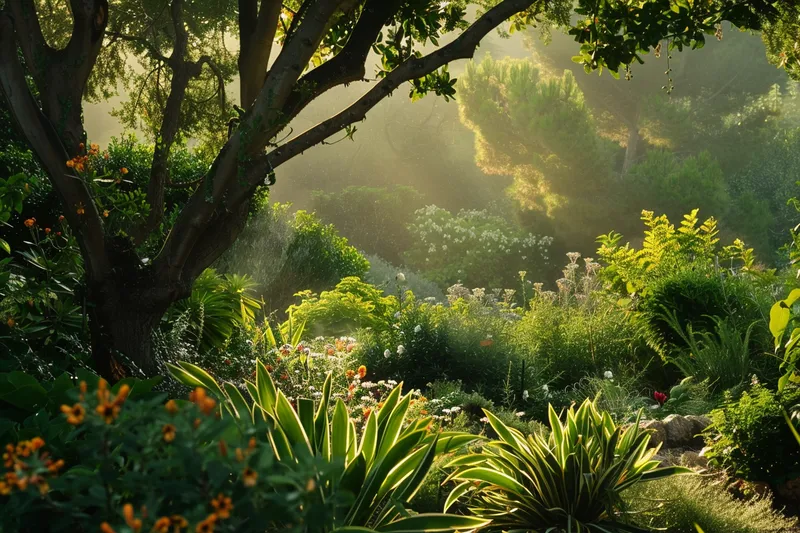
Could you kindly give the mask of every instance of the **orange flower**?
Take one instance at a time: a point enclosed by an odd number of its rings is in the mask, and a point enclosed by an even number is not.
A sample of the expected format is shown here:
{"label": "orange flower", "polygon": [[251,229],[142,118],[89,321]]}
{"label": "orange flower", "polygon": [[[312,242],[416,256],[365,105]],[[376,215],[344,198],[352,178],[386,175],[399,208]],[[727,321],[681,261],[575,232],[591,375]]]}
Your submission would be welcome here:
{"label": "orange flower", "polygon": [[351,370],[347,370],[346,372],[346,376],[348,379],[352,379],[355,375],[355,371]]}
{"label": "orange flower", "polygon": [[83,172],[85,169],[84,163],[83,162],[79,162],[75,165],[75,169],[79,172]]}
{"label": "orange flower", "polygon": [[34,218],[29,218],[24,221],[24,225],[29,228],[32,228],[36,223],[36,219]]}
{"label": "orange flower", "polygon": [[204,400],[202,405],[200,405],[200,408],[204,414],[209,415],[213,412],[216,406],[216,402],[214,399],[206,397]]}
{"label": "orange flower", "polygon": [[313,492],[316,488],[317,485],[315,480],[311,477],[307,482],[306,487],[306,491],[309,492]]}
{"label": "orange flower", "polygon": [[126,523],[130,528],[137,532],[141,529],[142,525],[142,520],[135,518],[134,513],[133,507],[130,503],[123,505],[123,516],[125,517]]}
{"label": "orange flower", "polygon": [[10,494],[11,492],[11,486],[6,483],[2,481],[0,481],[0,496],[6,496]]}
{"label": "orange flower", "polygon": [[154,525],[153,530],[158,533],[169,533],[169,529],[172,524],[171,518],[165,516],[159,518]]}
{"label": "orange flower", "polygon": [[107,209],[103,211],[103,216],[107,218],[109,216],[109,212]]}
{"label": "orange flower", "polygon": [[114,401],[115,404],[120,406],[124,403],[130,392],[131,388],[128,384],[123,384],[120,388]]}
{"label": "orange flower", "polygon": [[12,318],[8,318],[7,323],[7,324],[9,328],[13,328],[14,327],[16,323],[14,319]]}
{"label": "orange flower", "polygon": [[108,383],[102,378],[98,380],[98,385],[96,393],[99,402],[107,402],[109,398],[110,394],[108,390]]}
{"label": "orange flower", "polygon": [[31,448],[35,451],[41,448],[45,445],[45,441],[40,437],[34,437],[30,442]]}
{"label": "orange flower", "polygon": [[112,403],[103,403],[97,406],[96,411],[99,416],[104,420],[106,424],[111,424],[117,417],[121,408],[116,403],[110,402]]}
{"label": "orange flower", "polygon": [[211,505],[215,508],[215,513],[218,517],[222,519],[226,519],[230,517],[230,512],[233,508],[232,501],[230,497],[223,496],[225,495],[221,493],[215,499],[211,501]]}
{"label": "orange flower", "polygon": [[220,455],[224,456],[222,457],[227,457],[228,453],[228,450],[226,442],[224,440],[220,440],[218,444]]}
{"label": "orange flower", "polygon": [[63,459],[59,459],[59,460],[53,462],[49,462],[47,466],[48,469],[50,473],[55,474],[63,467],[65,463]]}
{"label": "orange flower", "polygon": [[82,203],[78,203],[77,207],[76,208],[76,213],[79,215],[84,215],[85,213],[85,209]]}
{"label": "orange flower", "polygon": [[203,521],[197,524],[195,529],[196,533],[213,533],[214,529],[215,522],[217,521],[217,517],[215,514],[211,514]]}
{"label": "orange flower", "polygon": [[122,167],[121,170],[120,170],[123,175],[127,175],[129,171],[128,170],[126,167]]}
{"label": "orange flower", "polygon": [[255,486],[257,479],[258,475],[251,467],[246,467],[243,472],[242,476],[243,484],[247,487],[251,487]]}
{"label": "orange flower", "polygon": [[357,371],[360,378],[362,379],[366,376],[367,372],[367,367],[363,365],[361,365],[358,369],[358,371]]}
{"label": "orange flower", "polygon": [[366,408],[363,408],[363,413],[364,419],[367,419],[371,413],[372,409],[368,407],[364,407]]}
{"label": "orange flower", "polygon": [[189,400],[196,404],[200,404],[205,399],[206,395],[205,390],[201,387],[197,387],[194,391],[190,392],[189,396]]}
{"label": "orange flower", "polygon": [[6,446],[6,451],[3,455],[4,463],[5,468],[10,469],[14,465],[16,458],[14,445],[8,444]]}
{"label": "orange flower", "polygon": [[492,345],[493,344],[493,340],[489,339],[484,339],[486,340],[481,340],[479,344],[480,344],[481,347],[488,347]]}
{"label": "orange flower", "polygon": [[102,533],[116,533],[114,529],[112,528],[108,522],[102,522],[100,526],[100,529]]}
{"label": "orange flower", "polygon": [[61,411],[67,416],[67,420],[69,424],[74,425],[78,425],[82,423],[84,419],[85,415],[85,409],[82,404],[77,403],[72,406],[64,405],[61,406]]}
{"label": "orange flower", "polygon": [[45,231],[44,229],[46,235],[49,235],[51,232],[52,231],[51,228],[47,227],[46,229],[45,227]]}
{"label": "orange flower", "polygon": [[72,159],[71,159],[66,162],[66,166],[69,168],[74,168],[75,164],[75,161]]}
{"label": "orange flower", "polygon": [[85,145],[82,141],[79,145],[79,151],[81,151],[81,152],[85,150]]}
{"label": "orange flower", "polygon": [[60,222],[63,222],[65,218],[64,215],[60,215],[58,218],[59,223]]}
{"label": "orange flower", "polygon": [[173,415],[177,413],[179,408],[178,407],[177,403],[173,400],[169,400],[165,405],[165,409],[168,413]]}
{"label": "orange flower", "polygon": [[251,437],[248,442],[248,450],[250,450],[251,451],[255,449],[257,445],[257,441],[255,437]]}
{"label": "orange flower", "polygon": [[168,443],[173,442],[176,436],[176,429],[174,425],[170,424],[164,424],[162,430],[163,440]]}
{"label": "orange flower", "polygon": [[188,524],[187,520],[181,515],[173,515],[170,517],[172,525],[175,527],[175,533],[178,533],[180,529],[187,528]]}
{"label": "orange flower", "polygon": [[423,409],[424,410],[420,410],[420,414],[423,415],[423,416],[428,414],[428,411]]}

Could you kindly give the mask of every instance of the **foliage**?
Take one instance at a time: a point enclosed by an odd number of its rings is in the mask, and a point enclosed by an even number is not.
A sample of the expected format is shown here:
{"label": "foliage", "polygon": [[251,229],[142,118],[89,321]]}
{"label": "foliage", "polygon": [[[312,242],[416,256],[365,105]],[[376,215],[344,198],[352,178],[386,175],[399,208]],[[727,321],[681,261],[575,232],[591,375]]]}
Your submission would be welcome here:
{"label": "foliage", "polygon": [[384,331],[389,328],[394,314],[400,307],[395,296],[384,296],[381,290],[355,277],[345,277],[333,289],[316,295],[309,291],[298,293],[301,299],[301,303],[292,305],[289,311],[297,322],[304,323],[309,332],[316,335],[329,334],[343,334],[358,328],[370,328],[377,331]]}
{"label": "foliage", "polygon": [[704,479],[700,476],[674,476],[645,484],[632,486],[622,496],[631,508],[633,521],[641,527],[672,533],[682,533],[694,531],[695,524],[701,525],[704,533],[779,533],[791,530],[796,524],[796,520],[788,519],[775,510],[769,497],[755,497],[748,501],[738,500],[726,490],[723,479]]}
{"label": "foliage", "polygon": [[407,293],[399,316],[392,328],[384,332],[365,331],[360,334],[361,344],[356,356],[377,375],[402,381],[414,388],[425,388],[429,382],[444,379],[462,382],[465,391],[478,391],[490,400],[499,401],[503,393],[502,381],[510,363],[514,368],[514,375],[519,376],[519,362],[508,348],[508,341],[513,325],[506,316],[508,312],[494,304],[488,304],[481,290],[481,298],[453,300],[457,305],[449,306],[416,301]]}
{"label": "foliage", "polygon": [[[386,295],[402,295],[403,291],[410,290],[417,299],[424,300],[431,298],[436,301],[445,301],[444,293],[438,285],[416,272],[405,269],[401,269],[374,255],[367,255],[366,257],[370,264],[370,270],[363,276],[365,281],[382,289]],[[399,280],[398,273],[404,274]]]}
{"label": "foliage", "polygon": [[742,334],[730,321],[717,317],[711,317],[716,327],[714,332],[695,331],[690,323],[684,330],[678,322],[675,312],[667,310],[665,319],[674,328],[686,345],[687,349],[669,360],[679,368],[684,375],[702,381],[709,381],[712,390],[725,390],[743,385],[750,379],[752,372],[750,337],[755,323],[751,324]]}
{"label": "foliage", "polygon": [[651,459],[659,447],[646,449],[651,436],[639,429],[638,420],[627,429],[618,428],[607,413],[601,414],[590,400],[586,400],[580,407],[568,409],[564,423],[551,407],[549,414],[551,432],[547,437],[536,434],[525,437],[519,432],[507,427],[487,410],[486,415],[501,440],[487,443],[479,452],[456,458],[447,465],[456,469],[449,477],[459,483],[447,499],[445,510],[459,499],[464,499],[470,511],[478,517],[493,518],[491,528],[517,530],[551,530],[625,531],[630,529],[616,525],[624,513],[621,495],[625,489],[639,483],[683,472],[680,468],[658,468],[659,462]]}
{"label": "foliage", "polygon": [[333,531],[344,526],[369,526],[371,530],[386,531],[430,531],[474,528],[486,524],[488,520],[450,515],[425,515],[409,516],[404,506],[410,503],[423,481],[436,455],[462,446],[474,440],[474,436],[455,433],[430,433],[428,427],[432,419],[424,418],[408,423],[405,419],[413,397],[409,394],[402,396],[400,385],[391,392],[382,406],[365,414],[365,428],[360,440],[344,402],[338,398],[331,418],[329,407],[333,377],[327,376],[318,407],[313,400],[298,398],[295,407],[277,387],[263,364],[257,363],[256,383],[248,385],[254,402],[250,407],[236,389],[226,385],[224,389],[199,368],[185,365],[171,369],[175,376],[186,384],[205,383],[232,416],[243,421],[264,419],[273,427],[270,440],[274,452],[291,472],[293,464],[301,466],[315,460],[330,463],[330,484],[318,484],[323,497],[334,498],[333,489],[353,491],[355,498],[339,502],[329,517],[313,531]]}
{"label": "foliage", "polygon": [[[259,286],[259,293],[269,310],[284,311],[292,302],[296,292],[307,290],[317,293],[334,288],[343,278],[351,276],[362,277],[369,267],[369,262],[344,238],[339,236],[334,225],[324,224],[314,215],[301,210],[290,215],[288,205],[275,204],[270,208],[255,216],[235,245],[218,261],[218,268],[224,272],[248,273]],[[257,255],[252,250],[260,250]]]}
{"label": "foliage", "polygon": [[710,412],[716,405],[711,396],[710,386],[708,380],[698,382],[694,377],[688,377],[681,380],[681,382],[671,388],[669,392],[667,401],[662,405],[661,412],[666,415],[670,414],[691,415],[704,415]]}
{"label": "foliage", "polygon": [[325,223],[334,224],[339,232],[350,241],[353,246],[368,254],[374,254],[390,262],[401,264],[403,259],[403,252],[411,248],[413,244],[413,238],[407,227],[415,211],[423,207],[423,196],[413,187],[396,185],[392,189],[373,187],[347,187],[336,193],[327,193],[318,190],[312,192],[312,204],[314,213]]}
{"label": "foliage", "polygon": [[517,274],[520,270],[528,271],[534,276],[542,275],[547,269],[552,238],[525,233],[500,216],[491,215],[485,210],[462,210],[455,215],[444,209],[431,205],[416,211],[414,222],[409,228],[415,243],[406,253],[407,263],[444,287],[463,282],[473,287],[501,288],[515,285]]}
{"label": "foliage", "polygon": [[188,325],[185,334],[198,351],[223,350],[236,328],[254,321],[255,313],[261,306],[253,297],[255,284],[248,276],[233,274],[220,275],[214,269],[207,269],[195,282],[190,297],[175,304],[164,318],[165,323],[169,324],[181,315],[185,315]]}
{"label": "foliage", "polygon": [[739,399],[735,399],[730,393],[726,393],[724,405],[711,413],[713,423],[712,432],[708,434],[708,442],[711,449],[707,455],[713,464],[730,469],[733,474],[751,481],[760,481],[775,484],[797,477],[800,473],[800,450],[784,416],[784,409],[800,401],[800,390],[790,387],[781,392],[774,392],[757,383],[751,390],[743,393]]}

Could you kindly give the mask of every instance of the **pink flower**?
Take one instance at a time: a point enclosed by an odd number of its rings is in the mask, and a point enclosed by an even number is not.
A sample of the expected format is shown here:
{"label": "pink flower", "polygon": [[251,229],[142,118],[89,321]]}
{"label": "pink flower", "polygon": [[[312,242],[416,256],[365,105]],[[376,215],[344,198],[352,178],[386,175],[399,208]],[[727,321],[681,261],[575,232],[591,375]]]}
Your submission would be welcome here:
{"label": "pink flower", "polygon": [[653,394],[654,399],[660,404],[658,405],[663,405],[667,399],[667,395],[663,392],[655,391]]}

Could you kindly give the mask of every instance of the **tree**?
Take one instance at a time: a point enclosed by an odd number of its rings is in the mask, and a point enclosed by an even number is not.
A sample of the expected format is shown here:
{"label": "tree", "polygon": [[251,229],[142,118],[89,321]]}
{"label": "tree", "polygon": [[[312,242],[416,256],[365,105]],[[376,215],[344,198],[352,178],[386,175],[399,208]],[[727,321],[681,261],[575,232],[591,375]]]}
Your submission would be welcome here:
{"label": "tree", "polygon": [[[98,372],[112,379],[120,376],[118,351],[148,372],[155,368],[149,334],[170,304],[189,295],[193,281],[237,238],[246,221],[250,199],[262,185],[274,183],[274,168],[341,131],[349,135],[372,107],[409,81],[413,98],[431,92],[450,98],[455,90],[445,66],[453,60],[471,57],[484,36],[510,18],[514,30],[561,13],[571,2],[535,0],[240,0],[234,5],[230,2],[68,0],[46,16],[44,3],[33,0],[4,0],[0,13],[0,86],[14,120],[36,154],[62,202],[64,213],[78,240],[85,265],[94,361]],[[110,233],[91,195],[90,177],[65,165],[86,154],[81,98],[89,91],[104,95],[102,86],[91,85],[121,66],[98,60],[106,48],[123,40],[152,70],[158,85],[144,87],[159,105],[148,116],[156,142],[146,194],[147,215],[134,227]],[[586,68],[607,68],[617,71],[667,35],[676,35],[674,42],[687,47],[698,43],[722,19],[757,29],[780,14],[769,1],[759,0],[691,3],[686,0],[646,2],[628,8],[627,2],[598,3],[580,0],[577,13],[587,17],[574,28]],[[209,90],[197,89],[197,82],[211,88],[233,72],[224,69],[224,32],[232,32],[240,40],[236,68],[240,81],[239,105],[242,111],[229,138],[217,131],[222,147],[171,227],[158,256],[144,264],[135,247],[163,223],[165,190],[172,185],[167,163],[173,144],[192,124],[191,110],[203,106]],[[368,55],[373,49],[380,57],[379,79],[354,103],[301,134],[282,133],[301,110],[327,90],[365,78]],[[470,25],[466,11],[471,5],[482,10]],[[449,44],[438,44],[446,33],[459,33]],[[223,5],[215,20],[203,10]],[[28,75],[39,94],[37,99],[29,89]],[[424,45],[434,45],[434,51],[423,54]]]}

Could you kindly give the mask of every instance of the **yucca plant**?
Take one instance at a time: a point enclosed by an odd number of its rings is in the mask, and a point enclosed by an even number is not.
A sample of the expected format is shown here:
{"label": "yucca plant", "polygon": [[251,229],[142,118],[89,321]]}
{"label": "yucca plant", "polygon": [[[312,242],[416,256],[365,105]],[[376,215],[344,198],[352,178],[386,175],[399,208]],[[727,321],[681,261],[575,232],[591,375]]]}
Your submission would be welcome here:
{"label": "yucca plant", "polygon": [[588,398],[578,409],[570,408],[563,423],[551,406],[549,410],[550,436],[535,434],[526,437],[518,431],[508,427],[489,411],[484,411],[500,440],[487,442],[480,452],[461,456],[446,465],[455,469],[447,479],[458,482],[445,503],[445,511],[459,500],[463,499],[474,516],[492,521],[488,528],[492,531],[527,532],[598,532],[645,531],[624,523],[624,506],[620,493],[635,483],[690,471],[680,467],[658,468],[659,462],[651,459],[659,447],[648,449],[649,433],[639,429],[639,417],[627,430],[616,426],[608,413],[601,413]]}
{"label": "yucca plant", "polygon": [[[400,384],[390,393],[381,409],[368,413],[361,436],[342,399],[337,400],[334,408],[330,404],[332,378],[328,375],[318,405],[311,399],[297,399],[296,408],[276,386],[265,366],[258,360],[255,383],[245,382],[254,402],[250,405],[236,387],[229,383],[220,386],[210,375],[198,367],[185,363],[170,367],[173,377],[188,385],[203,387],[217,396],[227,412],[242,421],[266,421],[270,428],[269,439],[280,465],[288,469],[305,468],[310,462],[318,465],[318,477],[311,482],[335,508],[331,521],[324,527],[316,526],[313,533],[428,532],[471,530],[488,524],[489,519],[445,514],[411,514],[407,507],[422,484],[436,456],[461,447],[477,438],[473,435],[451,432],[432,433],[428,430],[432,418],[406,420],[411,394],[402,395]],[[354,495],[350,499],[341,493]]]}

